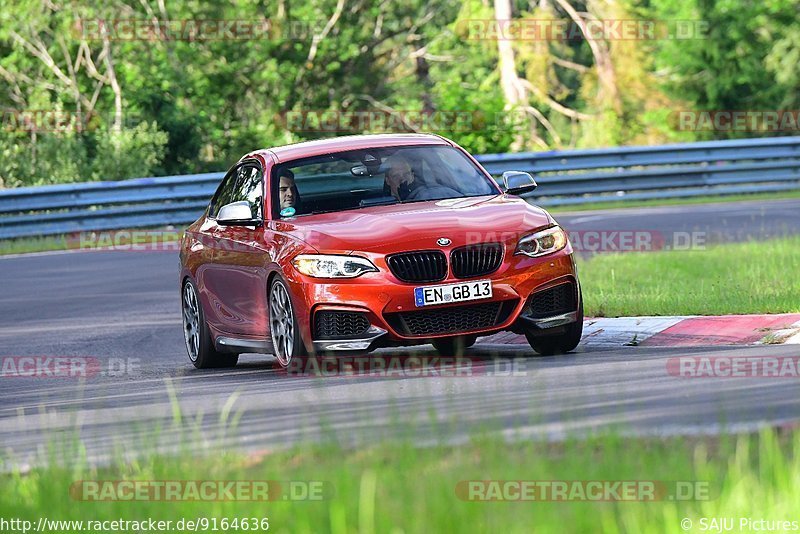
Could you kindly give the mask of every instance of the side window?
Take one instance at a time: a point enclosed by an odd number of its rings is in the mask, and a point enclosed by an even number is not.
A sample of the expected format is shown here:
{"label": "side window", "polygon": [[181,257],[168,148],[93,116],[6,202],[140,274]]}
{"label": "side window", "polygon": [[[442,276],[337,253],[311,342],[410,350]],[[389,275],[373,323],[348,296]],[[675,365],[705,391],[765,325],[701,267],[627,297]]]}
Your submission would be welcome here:
{"label": "side window", "polygon": [[221,207],[232,202],[233,193],[235,189],[239,169],[234,168],[226,174],[212,199],[209,213],[209,217],[216,218],[218,212]]}
{"label": "side window", "polygon": [[236,185],[232,202],[243,201],[249,201],[251,208],[251,216],[255,219],[261,219],[263,216],[262,172],[256,167],[251,165],[244,165],[237,170],[238,175]]}
{"label": "side window", "polygon": [[253,218],[262,218],[263,195],[262,190],[262,172],[255,166],[246,164],[234,168],[225,176],[212,200],[209,213],[210,217],[215,218],[220,208],[228,204],[239,201],[249,201]]}

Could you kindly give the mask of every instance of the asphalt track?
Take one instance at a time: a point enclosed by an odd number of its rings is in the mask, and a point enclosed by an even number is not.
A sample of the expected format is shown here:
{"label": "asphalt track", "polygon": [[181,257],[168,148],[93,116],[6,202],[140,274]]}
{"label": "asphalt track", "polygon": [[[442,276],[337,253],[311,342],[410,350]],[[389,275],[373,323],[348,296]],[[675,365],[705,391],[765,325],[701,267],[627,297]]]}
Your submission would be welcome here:
{"label": "asphalt track", "polygon": [[[234,370],[198,371],[190,365],[183,345],[177,284],[178,260],[175,253],[101,251],[29,255],[0,259],[3,285],[0,297],[0,359],[18,356],[80,356],[100,362],[102,372],[87,379],[61,378],[0,377],[0,459],[17,463],[38,463],[47,457],[47,443],[82,439],[89,460],[103,462],[116,452],[162,449],[174,451],[180,445],[198,449],[272,450],[301,441],[328,438],[355,445],[369,443],[400,434],[419,444],[442,440],[458,442],[477,429],[502,433],[510,438],[541,437],[551,439],[609,428],[633,434],[700,434],[754,429],[767,424],[786,424],[797,420],[800,409],[797,378],[741,378],[685,379],[667,372],[668,358],[690,355],[745,356],[796,356],[797,346],[666,348],[622,347],[612,350],[581,346],[575,354],[533,359],[523,346],[479,345],[467,353],[473,367],[467,375],[406,377],[285,375],[268,355],[244,355]],[[704,231],[725,241],[762,238],[800,232],[800,200],[792,200],[563,214],[556,217],[567,229]],[[433,357],[436,353],[421,346],[410,353]]]}
{"label": "asphalt track", "polygon": [[701,234],[705,243],[722,243],[774,238],[800,233],[800,199],[734,202],[715,203],[700,205],[652,207],[589,211],[553,215],[559,223],[571,232],[592,231],[647,231],[661,234],[669,244],[672,234],[697,232]]}

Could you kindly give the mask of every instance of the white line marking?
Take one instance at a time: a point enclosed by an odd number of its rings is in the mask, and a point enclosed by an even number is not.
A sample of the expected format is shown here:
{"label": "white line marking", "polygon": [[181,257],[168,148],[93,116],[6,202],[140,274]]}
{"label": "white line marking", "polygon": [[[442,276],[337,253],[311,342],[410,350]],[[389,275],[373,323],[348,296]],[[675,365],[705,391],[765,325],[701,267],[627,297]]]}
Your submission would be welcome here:
{"label": "white line marking", "polygon": [[591,323],[584,323],[584,336],[581,342],[584,345],[619,346],[631,344],[637,344],[654,335],[690,317],[688,316],[645,316],[643,317],[593,318]]}
{"label": "white line marking", "polygon": [[800,344],[800,320],[787,328],[774,331],[769,333],[755,344],[787,344],[791,345]]}
{"label": "white line marking", "polygon": [[586,222],[588,222],[594,220],[606,218],[606,216],[604,215],[592,215],[594,216],[589,216],[581,217],[574,219],[569,223],[570,225],[575,224],[580,224]]}
{"label": "white line marking", "polygon": [[20,253],[0,255],[0,261],[8,259],[12,259],[30,257],[40,257],[74,253],[81,252],[86,252],[81,250],[75,249],[71,249],[67,250],[63,250],[43,251],[36,252]]}

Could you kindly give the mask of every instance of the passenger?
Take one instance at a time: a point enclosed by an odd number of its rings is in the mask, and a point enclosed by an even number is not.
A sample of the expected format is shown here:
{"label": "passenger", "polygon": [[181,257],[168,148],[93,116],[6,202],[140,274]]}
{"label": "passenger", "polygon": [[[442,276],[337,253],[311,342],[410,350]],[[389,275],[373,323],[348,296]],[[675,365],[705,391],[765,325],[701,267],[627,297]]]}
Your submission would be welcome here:
{"label": "passenger", "polygon": [[279,201],[280,209],[292,208],[296,211],[299,211],[301,201],[299,193],[296,186],[294,174],[289,170],[287,169],[280,172],[279,177]]}

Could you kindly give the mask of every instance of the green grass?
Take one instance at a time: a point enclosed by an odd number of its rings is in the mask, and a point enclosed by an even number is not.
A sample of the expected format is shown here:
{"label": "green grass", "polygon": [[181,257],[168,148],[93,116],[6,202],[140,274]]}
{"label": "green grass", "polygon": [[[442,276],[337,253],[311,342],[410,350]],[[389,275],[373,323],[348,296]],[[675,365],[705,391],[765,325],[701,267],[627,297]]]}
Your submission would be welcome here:
{"label": "green grass", "polygon": [[[147,228],[111,231],[99,231],[95,240],[91,237],[94,232],[87,232],[83,242],[79,233],[51,236],[46,236],[0,240],[0,256],[6,255],[65,250],[99,250],[106,249],[110,250],[117,246],[120,250],[127,250],[134,245],[141,246],[149,245],[154,239],[158,239],[155,245],[170,250],[174,249],[182,231],[154,227]],[[132,235],[139,237],[129,237]]]}
{"label": "green grass", "polygon": [[[794,520],[800,498],[800,433],[782,434],[768,430],[755,435],[710,439],[669,438],[664,440],[626,439],[610,436],[550,444],[526,441],[508,443],[496,438],[480,437],[465,445],[416,448],[404,442],[378,443],[365,448],[344,449],[334,444],[318,444],[260,456],[247,456],[222,453],[204,458],[151,456],[97,470],[84,466],[44,468],[0,477],[0,517],[37,521],[42,515],[50,519],[125,520],[268,517],[271,531],[290,532],[611,532],[682,532],[680,521],[687,516],[697,525],[700,517],[747,517]],[[239,480],[318,481],[326,483],[323,500],[254,502],[233,501],[195,502],[130,501],[88,502],[73,499],[68,492],[72,483],[79,480],[123,480]],[[699,482],[708,486],[710,500],[662,500],[654,502],[469,502],[456,495],[456,484],[466,480],[602,481],[626,480]]]}
{"label": "green grass", "polygon": [[791,313],[800,311],[800,236],[764,241],[710,246],[707,250],[667,251],[615,254],[600,254],[578,263],[587,316],[683,315],[688,314],[709,315],[763,313]]}
{"label": "green grass", "polygon": [[20,254],[49,251],[68,250],[68,245],[65,236],[54,236],[52,237],[41,237],[0,240],[0,255]]}
{"label": "green grass", "polygon": [[793,199],[800,198],[800,190],[795,191],[775,192],[747,194],[706,196],[683,198],[671,198],[640,200],[624,200],[590,203],[565,206],[556,206],[546,209],[550,212],[555,214],[582,211],[591,211],[609,209],[648,207],[680,205],[690,205],[716,203],[723,203],[747,201]]}

